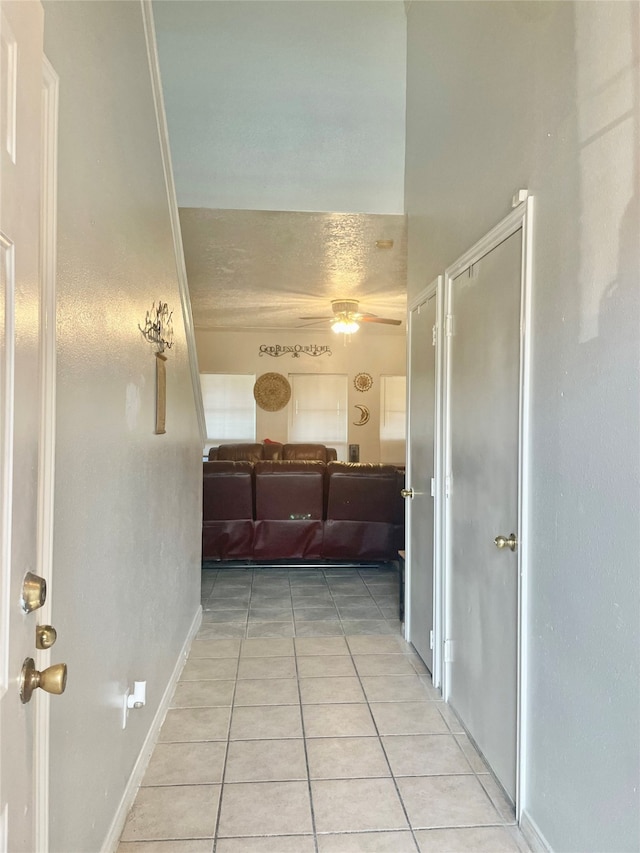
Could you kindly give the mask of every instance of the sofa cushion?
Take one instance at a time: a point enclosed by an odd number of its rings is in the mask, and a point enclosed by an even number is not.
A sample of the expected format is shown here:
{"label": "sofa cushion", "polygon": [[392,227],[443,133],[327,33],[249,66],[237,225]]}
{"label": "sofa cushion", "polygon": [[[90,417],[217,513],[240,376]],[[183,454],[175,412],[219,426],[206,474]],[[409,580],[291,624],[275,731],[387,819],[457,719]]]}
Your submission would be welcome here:
{"label": "sofa cushion", "polygon": [[256,504],[256,520],[265,519],[276,520],[317,519],[321,520],[323,516],[323,493],[325,465],[318,461],[280,461],[270,462],[257,462],[254,468]]}
{"label": "sofa cushion", "polygon": [[218,560],[251,558],[253,551],[254,530],[253,513],[253,467],[250,462],[216,461],[203,462],[203,528],[202,539],[203,559]]}
{"label": "sofa cushion", "polygon": [[310,461],[314,460],[327,463],[327,449],[324,444],[306,443],[288,443],[283,446],[283,452],[282,459],[287,460]]}
{"label": "sofa cushion", "polygon": [[216,459],[228,461],[237,461],[258,462],[264,458],[263,444],[259,443],[241,443],[237,444],[219,445]]}
{"label": "sofa cushion", "polygon": [[220,520],[253,519],[253,468],[252,463],[215,460],[203,463],[203,518],[207,520]]}
{"label": "sofa cushion", "polygon": [[255,559],[277,559],[318,558],[321,552],[323,527],[322,514],[323,509],[324,463],[317,461],[281,461],[271,462],[263,461],[256,464],[254,470],[255,480],[256,512],[254,552]]}
{"label": "sofa cushion", "polygon": [[358,463],[330,462],[327,466],[328,491],[327,496],[327,517],[336,520],[357,520],[393,523],[398,520],[398,506],[402,506],[397,468],[393,466]]}
{"label": "sofa cushion", "polygon": [[398,507],[402,502],[398,473],[394,466],[359,463],[330,462],[327,466],[327,506],[323,540],[323,557],[330,559],[349,559],[356,555],[361,559],[396,559],[403,525],[399,524]]}

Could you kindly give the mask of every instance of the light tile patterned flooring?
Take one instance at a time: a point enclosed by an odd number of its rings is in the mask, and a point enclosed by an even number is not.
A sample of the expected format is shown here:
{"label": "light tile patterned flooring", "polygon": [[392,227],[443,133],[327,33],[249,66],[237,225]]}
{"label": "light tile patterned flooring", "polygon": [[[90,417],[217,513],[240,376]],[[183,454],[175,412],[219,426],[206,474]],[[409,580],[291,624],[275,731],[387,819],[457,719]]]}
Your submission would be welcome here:
{"label": "light tile patterned flooring", "polygon": [[401,627],[398,617],[398,573],[396,564],[388,563],[377,567],[356,569],[336,567],[321,569],[298,568],[210,569],[203,570],[203,621],[202,636],[224,638],[249,637],[337,636],[348,634],[400,634]]}
{"label": "light tile patterned flooring", "polygon": [[420,658],[399,635],[397,573],[387,566],[381,569],[271,570],[203,570],[203,623],[181,677],[141,787],[123,832],[119,853],[375,853],[491,851],[528,851],[514,823],[513,810],[448,707],[442,703]]}

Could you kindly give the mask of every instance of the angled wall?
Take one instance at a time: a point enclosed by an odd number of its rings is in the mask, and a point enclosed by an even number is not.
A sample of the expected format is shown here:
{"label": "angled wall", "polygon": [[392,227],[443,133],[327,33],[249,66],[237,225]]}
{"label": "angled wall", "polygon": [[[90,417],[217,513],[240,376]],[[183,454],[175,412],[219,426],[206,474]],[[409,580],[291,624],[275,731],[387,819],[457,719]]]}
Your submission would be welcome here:
{"label": "angled wall", "polygon": [[[58,313],[57,428],[53,600],[53,619],[59,635],[54,658],[69,663],[67,692],[51,702],[51,853],[84,853],[101,849],[146,736],[198,610],[201,497],[201,445],[195,411],[168,208],[140,2],[46,2],[45,7],[45,51],[60,79],[58,203]],[[175,342],[167,361],[167,433],[155,436],[155,357],[137,328],[158,298],[174,309]],[[122,729],[123,696],[134,680],[147,680],[147,705],[130,713],[126,731]]]}
{"label": "angled wall", "polygon": [[181,207],[402,214],[403,208],[405,69],[406,24],[403,4],[397,0],[345,0],[341,2],[272,0],[193,2],[186,0],[163,0],[153,3],[179,203]]}
{"label": "angled wall", "polygon": [[640,846],[638,785],[640,748],[638,519],[640,470],[638,353],[640,345],[639,279],[640,8],[636,2],[412,2],[408,10],[407,149],[406,203],[409,219],[409,296],[414,295],[509,212],[512,195],[524,186],[536,197],[533,300],[532,473],[529,602],[529,663],[525,681],[527,775],[523,801],[527,819],[551,850],[630,852]]}

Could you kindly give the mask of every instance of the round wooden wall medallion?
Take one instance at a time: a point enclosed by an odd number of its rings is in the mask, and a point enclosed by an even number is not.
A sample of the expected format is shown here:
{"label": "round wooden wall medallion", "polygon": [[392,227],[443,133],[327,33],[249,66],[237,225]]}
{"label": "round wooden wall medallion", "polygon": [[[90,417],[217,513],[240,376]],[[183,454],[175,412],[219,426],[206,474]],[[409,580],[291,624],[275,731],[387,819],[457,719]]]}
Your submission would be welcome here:
{"label": "round wooden wall medallion", "polygon": [[253,392],[256,402],[262,410],[274,412],[283,409],[287,404],[291,396],[291,387],[286,377],[278,373],[272,372],[261,375],[256,381]]}
{"label": "round wooden wall medallion", "polygon": [[367,391],[371,388],[373,384],[373,380],[371,375],[367,373],[361,372],[356,375],[354,379],[354,385],[357,390],[361,392]]}

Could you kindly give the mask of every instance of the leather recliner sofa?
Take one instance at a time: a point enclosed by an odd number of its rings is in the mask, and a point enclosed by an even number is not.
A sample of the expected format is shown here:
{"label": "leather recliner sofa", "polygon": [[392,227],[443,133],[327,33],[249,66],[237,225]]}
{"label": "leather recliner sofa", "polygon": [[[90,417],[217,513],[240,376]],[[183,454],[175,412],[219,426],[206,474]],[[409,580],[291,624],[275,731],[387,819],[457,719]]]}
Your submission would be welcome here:
{"label": "leather recliner sofa", "polygon": [[213,460],[203,463],[203,559],[220,561],[237,560],[336,560],[340,561],[395,560],[399,549],[404,548],[404,503],[400,493],[404,483],[404,475],[393,466],[304,460],[246,461]]}
{"label": "leather recliner sofa", "polygon": [[238,443],[222,445],[210,448],[208,455],[209,461],[219,460],[230,461],[248,461],[254,463],[260,461],[271,461],[316,460],[326,463],[337,459],[337,452],[335,448],[328,447],[322,444],[310,443],[283,443],[272,441],[267,441],[260,443]]}

